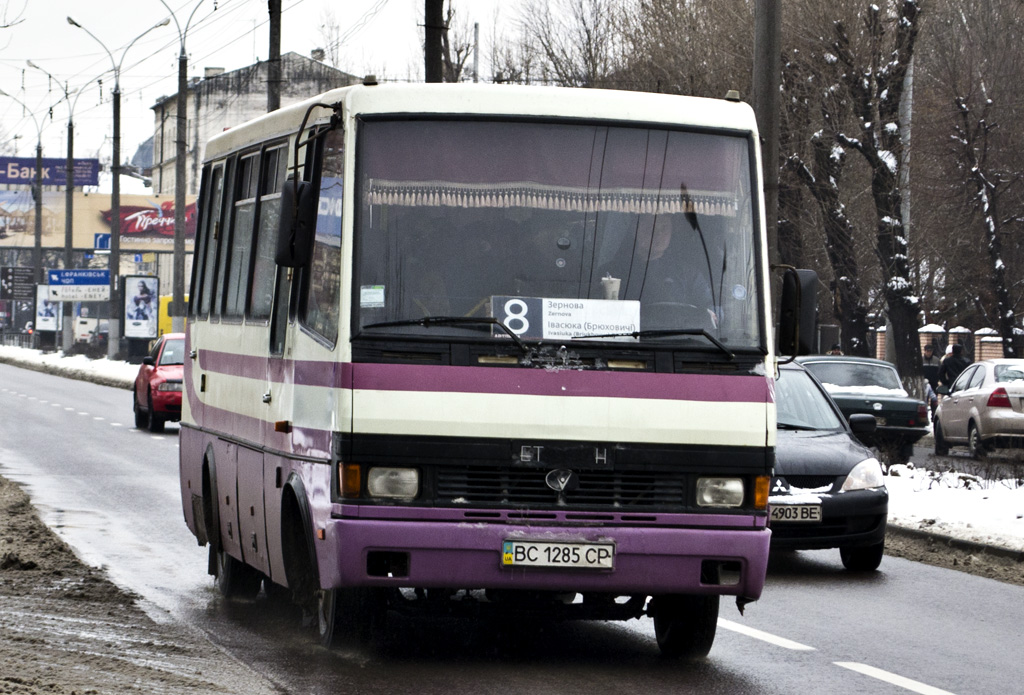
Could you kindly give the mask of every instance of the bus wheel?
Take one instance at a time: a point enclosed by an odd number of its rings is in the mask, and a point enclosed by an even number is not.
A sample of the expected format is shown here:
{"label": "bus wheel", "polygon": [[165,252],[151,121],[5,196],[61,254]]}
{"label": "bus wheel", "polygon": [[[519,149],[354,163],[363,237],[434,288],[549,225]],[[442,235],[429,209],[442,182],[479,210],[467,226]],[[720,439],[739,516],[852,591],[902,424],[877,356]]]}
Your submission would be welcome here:
{"label": "bus wheel", "polygon": [[670,658],[703,658],[709,653],[715,637],[719,607],[719,595],[664,595],[652,598],[652,612],[657,643],[663,655]]}
{"label": "bus wheel", "polygon": [[135,428],[140,429],[144,429],[148,427],[149,423],[149,414],[140,408],[138,402],[134,389],[133,388],[132,396]]}
{"label": "bus wheel", "polygon": [[358,587],[360,588],[322,589],[317,591],[317,623],[319,639],[322,645],[329,648],[334,644],[350,640],[360,645],[367,645],[372,643],[376,637],[383,634],[387,607],[386,590],[374,588]]}
{"label": "bus wheel", "polygon": [[212,543],[209,550],[215,563],[215,582],[218,589],[224,597],[255,598],[259,591],[263,576],[256,570],[233,557],[223,550],[215,550]]}

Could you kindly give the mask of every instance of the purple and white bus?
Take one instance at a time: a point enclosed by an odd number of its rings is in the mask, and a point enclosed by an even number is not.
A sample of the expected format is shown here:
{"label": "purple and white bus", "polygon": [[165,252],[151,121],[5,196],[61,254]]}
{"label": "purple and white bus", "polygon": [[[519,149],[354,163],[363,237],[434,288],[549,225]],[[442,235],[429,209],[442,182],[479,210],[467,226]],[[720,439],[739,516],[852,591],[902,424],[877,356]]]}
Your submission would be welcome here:
{"label": "purple and white bus", "polygon": [[740,608],[762,593],[769,547],[767,504],[775,441],[775,360],[757,134],[752,110],[744,103],[630,92],[480,85],[367,85],[342,87],[215,136],[206,147],[188,326],[180,453],[181,491],[187,526],[210,551],[209,569],[224,594],[255,594],[264,581],[287,587],[315,620],[324,645],[345,632],[363,634],[391,611],[533,613],[554,618],[625,619],[652,617],[659,646],[668,655],[706,655],[714,640],[720,595],[734,596]]}

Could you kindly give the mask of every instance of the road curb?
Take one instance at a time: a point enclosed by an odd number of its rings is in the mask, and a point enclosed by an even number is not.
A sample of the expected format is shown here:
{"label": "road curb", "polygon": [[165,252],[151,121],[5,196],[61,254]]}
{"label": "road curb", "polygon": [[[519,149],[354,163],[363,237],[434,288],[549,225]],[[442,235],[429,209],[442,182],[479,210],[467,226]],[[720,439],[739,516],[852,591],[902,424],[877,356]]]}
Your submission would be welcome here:
{"label": "road curb", "polygon": [[919,540],[924,540],[951,548],[977,554],[986,554],[991,556],[1009,559],[1017,562],[1024,563],[1024,552],[968,540],[958,539],[948,535],[920,529],[895,525],[889,521],[887,525],[887,533]]}
{"label": "road curb", "polygon": [[124,379],[106,375],[84,372],[66,368],[56,365],[20,359],[16,357],[0,354],[0,363],[7,364],[17,367],[73,379],[95,383],[101,385],[130,390],[133,386],[133,382]]}

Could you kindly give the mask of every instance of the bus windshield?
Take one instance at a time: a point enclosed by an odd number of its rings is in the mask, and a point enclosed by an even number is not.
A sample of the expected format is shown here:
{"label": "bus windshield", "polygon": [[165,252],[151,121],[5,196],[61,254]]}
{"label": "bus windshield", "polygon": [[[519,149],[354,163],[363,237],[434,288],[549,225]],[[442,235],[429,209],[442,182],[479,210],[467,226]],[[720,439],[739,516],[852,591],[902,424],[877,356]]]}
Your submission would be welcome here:
{"label": "bus windshield", "polygon": [[362,120],[358,132],[357,182],[355,331],[366,338],[391,335],[509,341],[508,332],[485,322],[421,321],[426,317],[495,318],[523,340],[619,340],[643,343],[708,345],[705,332],[731,349],[764,349],[753,192],[749,135],[564,122],[409,120]]}

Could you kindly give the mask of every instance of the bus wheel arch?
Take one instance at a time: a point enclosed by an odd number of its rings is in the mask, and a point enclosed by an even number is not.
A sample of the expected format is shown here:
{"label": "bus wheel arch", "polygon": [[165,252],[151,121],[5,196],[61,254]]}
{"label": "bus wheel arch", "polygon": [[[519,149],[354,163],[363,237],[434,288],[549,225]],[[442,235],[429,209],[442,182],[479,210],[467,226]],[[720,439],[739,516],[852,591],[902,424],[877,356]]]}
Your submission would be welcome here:
{"label": "bus wheel arch", "polygon": [[309,508],[304,485],[298,474],[292,473],[283,487],[281,505],[281,526],[282,556],[285,572],[285,578],[295,600],[306,610],[315,607],[316,593],[320,589],[319,570],[312,534],[312,516]]}

